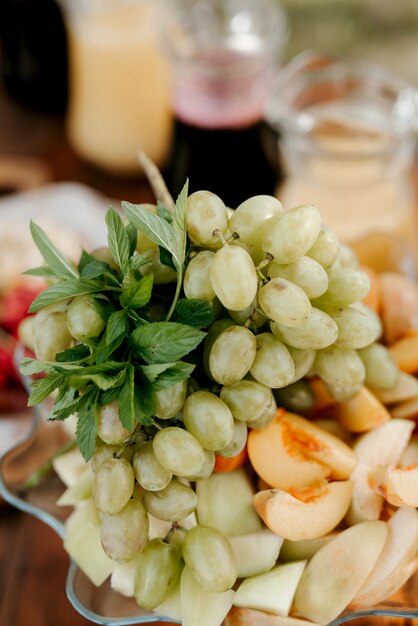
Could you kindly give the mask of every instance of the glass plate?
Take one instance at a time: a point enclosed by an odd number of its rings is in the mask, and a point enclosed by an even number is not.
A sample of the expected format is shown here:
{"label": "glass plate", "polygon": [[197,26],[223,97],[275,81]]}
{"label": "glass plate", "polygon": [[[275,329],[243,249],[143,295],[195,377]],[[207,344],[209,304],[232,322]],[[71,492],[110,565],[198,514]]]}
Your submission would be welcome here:
{"label": "glass plate", "polygon": [[[33,421],[31,430],[28,436],[14,447],[0,457],[0,495],[8,502],[17,508],[39,519],[49,526],[63,539],[64,533],[64,521],[71,511],[70,507],[57,507],[56,501],[64,490],[64,486],[53,471],[48,474],[38,487],[26,491],[22,486],[25,480],[29,476],[63,446],[68,437],[60,423],[46,421],[43,411],[35,409],[33,413]],[[105,626],[124,626],[156,622],[179,623],[169,618],[141,610],[132,599],[128,599],[111,589],[109,581],[96,588],[74,562],[71,562],[67,577],[66,590],[69,601],[80,614],[92,622]],[[418,618],[418,571],[397,594],[393,596],[385,603],[369,609],[356,612],[345,612],[329,625],[335,626],[357,618],[363,618],[359,624],[384,624],[383,616],[394,618]],[[388,624],[396,623],[391,619]],[[374,622],[372,616],[378,616]]]}

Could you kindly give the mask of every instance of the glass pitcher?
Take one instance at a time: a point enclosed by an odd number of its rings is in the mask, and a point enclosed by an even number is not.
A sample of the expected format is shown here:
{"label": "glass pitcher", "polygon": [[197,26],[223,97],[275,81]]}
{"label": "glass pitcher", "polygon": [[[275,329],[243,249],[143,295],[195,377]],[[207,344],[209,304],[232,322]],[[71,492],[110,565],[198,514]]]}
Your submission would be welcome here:
{"label": "glass pitcher", "polygon": [[336,232],[340,239],[352,245],[372,233],[380,233],[407,243],[412,251],[417,249],[418,237],[415,200],[410,178],[410,172],[414,156],[415,140],[412,132],[416,124],[417,96],[409,84],[381,68],[360,62],[342,62],[311,52],[298,56],[279,73],[267,103],[266,118],[280,132],[279,147],[285,176],[284,181],[277,189],[277,195],[286,207],[309,203],[315,204],[319,208],[325,224]]}

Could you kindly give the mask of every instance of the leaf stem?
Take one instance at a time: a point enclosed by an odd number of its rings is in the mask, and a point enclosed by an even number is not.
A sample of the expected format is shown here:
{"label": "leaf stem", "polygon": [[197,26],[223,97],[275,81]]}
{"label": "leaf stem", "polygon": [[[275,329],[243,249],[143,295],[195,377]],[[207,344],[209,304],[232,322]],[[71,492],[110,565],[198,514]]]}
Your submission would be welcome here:
{"label": "leaf stem", "polygon": [[182,274],[178,272],[177,276],[177,280],[176,289],[172,303],[166,318],[166,322],[170,320],[174,312],[179,298],[182,285]]}

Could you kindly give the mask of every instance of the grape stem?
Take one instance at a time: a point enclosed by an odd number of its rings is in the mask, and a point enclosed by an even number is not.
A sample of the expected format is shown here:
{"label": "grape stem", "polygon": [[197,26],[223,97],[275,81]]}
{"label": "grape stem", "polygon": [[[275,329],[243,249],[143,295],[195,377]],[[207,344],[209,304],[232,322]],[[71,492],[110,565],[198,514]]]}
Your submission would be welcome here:
{"label": "grape stem", "polygon": [[274,258],[273,254],[267,253],[264,259],[255,267],[256,271],[260,271],[265,267],[270,264],[270,263]]}
{"label": "grape stem", "polygon": [[175,207],[175,203],[158,168],[145,152],[140,151],[137,156],[139,162],[142,167],[156,197],[157,201],[164,205],[169,212],[174,212]]}
{"label": "grape stem", "polygon": [[226,239],[222,233],[219,229],[215,229],[212,234],[220,240],[223,246],[229,245]]}

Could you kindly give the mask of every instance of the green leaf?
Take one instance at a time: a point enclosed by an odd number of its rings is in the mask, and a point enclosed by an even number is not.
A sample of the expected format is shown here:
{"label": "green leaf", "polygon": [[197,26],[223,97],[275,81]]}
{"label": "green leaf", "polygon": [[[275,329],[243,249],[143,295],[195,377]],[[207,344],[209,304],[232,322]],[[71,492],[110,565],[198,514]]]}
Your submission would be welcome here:
{"label": "green leaf", "polygon": [[120,347],[124,340],[126,336],[121,335],[109,345],[106,345],[106,336],[105,332],[102,336],[96,351],[95,359],[97,364],[105,364],[115,351]]}
{"label": "green leaf", "polygon": [[76,391],[75,389],[64,386],[60,390],[54,404],[53,408],[48,417],[48,420],[52,421],[59,420],[63,420],[76,413],[80,402],[82,401],[82,397],[80,396],[75,397]]}
{"label": "green leaf", "polygon": [[196,328],[204,328],[210,325],[214,319],[214,315],[213,306],[211,302],[203,300],[185,298],[178,301],[172,320],[173,321],[192,326]]}
{"label": "green leaf", "polygon": [[137,243],[137,231],[133,224],[128,224],[126,227],[125,226],[129,241],[129,254],[130,256],[134,255],[136,249]]}
{"label": "green leaf", "polygon": [[30,269],[22,273],[25,275],[29,275],[43,277],[50,277],[55,276],[55,272],[51,269],[49,267],[41,266],[42,267],[38,267]]}
{"label": "green leaf", "polygon": [[86,266],[87,265],[96,261],[97,261],[97,258],[92,255],[86,251],[87,250],[82,249],[82,253],[78,264],[78,269],[80,273],[81,273]]}
{"label": "green leaf", "polygon": [[120,388],[113,388],[103,392],[100,394],[98,402],[99,406],[103,406],[110,403],[118,398],[118,397],[120,393]]}
{"label": "green leaf", "polygon": [[161,374],[171,367],[175,366],[176,362],[172,363],[157,363],[146,365],[139,365],[138,368],[145,376],[149,382],[153,383],[158,377]]}
{"label": "green leaf", "polygon": [[127,334],[128,328],[128,318],[126,310],[121,310],[114,313],[109,317],[106,330],[106,337],[105,341],[107,346],[109,346],[118,340],[122,336],[123,338]]}
{"label": "green leaf", "polygon": [[130,255],[130,239],[120,216],[111,206],[106,213],[106,217],[105,217],[108,230],[108,244],[115,262],[118,264],[122,271],[124,271]]}
{"label": "green leaf", "polygon": [[34,313],[55,302],[63,300],[80,295],[91,293],[98,292],[104,289],[103,281],[96,279],[85,279],[79,278],[65,280],[41,292],[33,302],[30,307],[29,312]]}
{"label": "green leaf", "polygon": [[148,363],[165,363],[179,360],[198,346],[205,336],[205,333],[189,326],[173,322],[155,322],[155,323],[137,328],[131,335],[131,344],[136,352]]}
{"label": "green leaf", "polygon": [[107,272],[112,272],[110,267],[106,262],[95,260],[85,265],[81,271],[81,277],[93,279],[102,276]]}
{"label": "green leaf", "polygon": [[177,199],[174,213],[173,224],[175,230],[177,245],[178,256],[177,260],[178,264],[177,268],[180,273],[182,273],[185,260],[187,239],[186,218],[188,191],[188,182],[187,180]]}
{"label": "green leaf", "polygon": [[95,451],[97,432],[97,425],[98,421],[96,405],[97,401],[97,393],[91,392],[83,396],[83,401],[79,403],[78,410],[78,416],[76,434],[76,441],[81,453],[86,461],[90,460]]}
{"label": "green leaf", "polygon": [[130,431],[133,430],[135,423],[135,407],[134,396],[135,392],[134,375],[134,367],[130,364],[127,369],[127,370],[125,379],[118,396],[119,414],[119,418],[123,426]]}
{"label": "green leaf", "polygon": [[74,278],[78,277],[78,273],[69,260],[65,258],[50,240],[41,227],[40,227],[32,221],[30,223],[30,229],[33,240],[41,254],[47,266],[53,271],[56,276],[64,278]]}
{"label": "green leaf", "polygon": [[168,222],[171,223],[173,222],[173,213],[168,210],[164,205],[159,202],[157,204],[157,214]]}
{"label": "green leaf", "polygon": [[123,290],[120,300],[121,305],[128,308],[136,309],[145,306],[151,298],[153,285],[153,274],[147,275],[139,280],[136,279],[131,272],[125,275],[122,288]]}
{"label": "green leaf", "polygon": [[98,296],[93,296],[92,301],[92,306],[99,314],[106,323],[110,317],[116,310],[115,306],[102,294]]}
{"label": "green leaf", "polygon": [[144,265],[151,263],[151,259],[147,257],[143,256],[145,255],[136,254],[136,255],[130,257],[129,262],[129,268],[135,271],[138,270]]}
{"label": "green leaf", "polygon": [[[118,387],[122,384],[126,374],[126,370],[124,369],[120,371],[116,371],[99,373],[95,373],[91,371],[88,371],[81,373],[72,373],[68,380],[70,385],[78,389],[85,387],[87,383],[92,382],[95,386],[104,391],[116,387]],[[85,368],[87,370],[89,370],[93,368]]]}
{"label": "green leaf", "polygon": [[65,378],[62,374],[55,373],[51,373],[43,378],[36,380],[31,383],[31,392],[28,401],[28,406],[33,406],[38,404],[42,402],[46,398],[58,387],[63,383]]}
{"label": "green leaf", "polygon": [[145,426],[153,425],[156,410],[155,399],[151,385],[145,381],[143,381],[140,387],[135,386],[134,397],[136,421]]}
{"label": "green leaf", "polygon": [[185,379],[189,378],[196,366],[192,364],[181,362],[177,362],[173,367],[169,368],[159,375],[155,381],[152,385],[153,390],[156,391],[170,387]]}
{"label": "green leaf", "polygon": [[91,350],[86,346],[81,344],[62,351],[56,354],[56,362],[78,362],[83,360],[91,356]]}
{"label": "green leaf", "polygon": [[175,264],[174,264],[172,255],[168,251],[161,247],[159,249],[159,253],[160,261],[162,264],[167,266],[176,271],[177,271]]}
{"label": "green leaf", "polygon": [[23,358],[20,364],[19,370],[22,375],[28,376],[41,373],[48,372],[52,372],[53,368],[50,366],[55,364],[48,362],[29,358]]}

